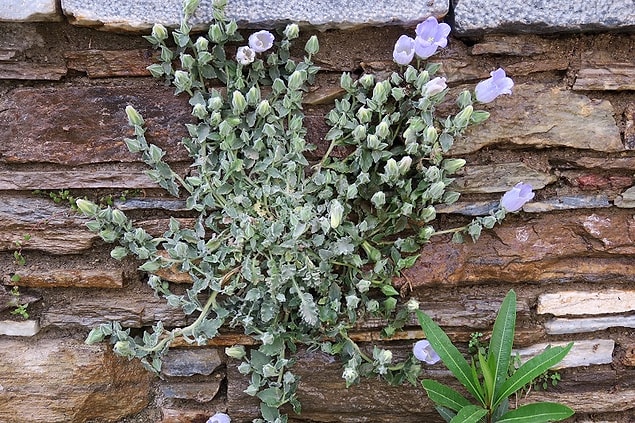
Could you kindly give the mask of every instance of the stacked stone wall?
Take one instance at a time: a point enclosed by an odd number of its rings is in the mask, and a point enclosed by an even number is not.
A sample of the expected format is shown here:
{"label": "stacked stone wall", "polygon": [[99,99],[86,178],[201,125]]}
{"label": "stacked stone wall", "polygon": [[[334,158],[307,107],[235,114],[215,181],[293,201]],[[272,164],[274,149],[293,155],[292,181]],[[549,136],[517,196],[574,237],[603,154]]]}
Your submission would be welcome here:
{"label": "stacked stone wall", "polygon": [[[635,58],[635,5],[630,1],[599,2],[611,6],[601,13],[591,5],[564,17],[553,2],[525,2],[516,9],[507,2],[463,0],[452,6],[435,0],[426,10],[412,10],[396,22],[385,16],[356,16],[324,23],[308,17],[298,47],[313,33],[319,36],[321,49],[316,63],[324,69],[304,104],[309,139],[324,153],[325,115],[341,91],[338,87],[340,72],[384,74],[395,68],[391,55],[395,40],[428,14],[447,19],[455,28],[447,48],[434,57],[453,91],[479,81],[500,65],[515,81],[514,93],[487,106],[492,118],[456,142],[452,152],[469,163],[454,184],[462,194],[460,202],[439,210],[439,225],[451,227],[491,208],[503,192],[521,180],[536,188],[536,199],[495,229],[485,232],[478,243],[452,244],[441,238],[425,246],[416,265],[395,282],[404,295],[418,298],[423,308],[462,346],[473,331],[488,334],[505,293],[512,288],[518,293],[518,323],[515,347],[522,356],[550,344],[573,341],[575,346],[558,371],[562,378],[556,387],[530,393],[529,400],[560,401],[578,412],[569,422],[635,422]],[[205,347],[176,346],[165,361],[161,378],[152,377],[138,363],[115,356],[109,344],[85,345],[83,341],[90,328],[114,319],[135,330],[149,328],[160,319],[168,326],[183,325],[188,318],[155,296],[133,260],[118,262],[110,258],[109,247],[85,227],[86,220],[70,209],[67,196],[89,196],[111,201],[151,233],[162,233],[172,215],[186,222],[190,217],[182,200],[167,197],[146,175],[140,158],[128,152],[123,139],[131,134],[123,108],[131,103],[147,121],[148,139],[162,147],[177,170],[188,172],[188,156],[179,143],[191,118],[188,102],[145,71],[155,54],[140,36],[149,23],[117,16],[98,2],[64,1],[4,2],[0,1],[0,164],[0,422],[203,422],[216,411],[227,411],[237,423],[257,417],[259,403],[242,392],[249,383],[224,354],[224,346],[252,342],[238,333],[226,332]],[[422,388],[392,387],[372,379],[346,390],[339,364],[318,353],[301,352],[297,364],[303,413],[290,419],[299,422],[440,422]],[[369,321],[353,335],[366,347],[377,341],[404,357],[421,333],[414,324],[391,340],[379,340],[380,321]],[[440,365],[425,370],[431,376],[449,382],[449,373]],[[10,313],[20,304],[27,304],[28,319]],[[542,3],[541,15],[526,9],[528,4]],[[276,17],[260,18],[270,26]],[[188,283],[172,274],[175,283]],[[17,284],[20,297],[10,292]]]}

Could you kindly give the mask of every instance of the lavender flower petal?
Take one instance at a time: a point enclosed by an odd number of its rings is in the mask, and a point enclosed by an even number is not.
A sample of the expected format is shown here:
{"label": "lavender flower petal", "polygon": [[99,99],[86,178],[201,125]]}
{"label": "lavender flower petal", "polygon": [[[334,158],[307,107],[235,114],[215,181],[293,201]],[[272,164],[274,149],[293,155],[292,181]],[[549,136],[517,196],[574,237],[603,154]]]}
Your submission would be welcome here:
{"label": "lavender flower petal", "polygon": [[414,56],[415,52],[414,46],[415,40],[403,34],[397,41],[394,47],[393,53],[393,57],[394,61],[400,65],[408,65],[412,60]]}
{"label": "lavender flower petal", "polygon": [[232,421],[231,420],[230,416],[224,413],[217,413],[208,419],[206,423],[229,423]]}
{"label": "lavender flower petal", "polygon": [[248,44],[251,49],[257,53],[263,52],[269,49],[273,46],[274,36],[270,32],[265,30],[261,30],[249,36]]}
{"label": "lavender flower petal", "polygon": [[534,198],[535,194],[532,190],[533,189],[531,185],[520,182],[504,194],[500,202],[501,207],[502,207],[508,212],[514,212],[521,209],[525,203],[529,201]]}
{"label": "lavender flower petal", "polygon": [[477,100],[482,103],[488,103],[492,101],[500,95],[505,94],[511,94],[514,84],[511,78],[507,77],[503,69],[500,68],[490,73],[491,77],[478,83],[475,89],[476,97]]}
{"label": "lavender flower petal", "polygon": [[441,360],[438,354],[434,350],[431,345],[429,341],[424,339],[416,342],[413,348],[413,353],[416,358],[428,364],[435,364]]}

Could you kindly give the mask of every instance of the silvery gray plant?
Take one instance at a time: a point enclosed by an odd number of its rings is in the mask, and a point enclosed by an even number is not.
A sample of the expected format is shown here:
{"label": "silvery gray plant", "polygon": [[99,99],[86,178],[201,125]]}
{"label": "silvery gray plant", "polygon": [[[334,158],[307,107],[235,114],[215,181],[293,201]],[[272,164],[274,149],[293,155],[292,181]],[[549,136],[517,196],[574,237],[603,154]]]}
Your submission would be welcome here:
{"label": "silvery gray plant", "polygon": [[[306,142],[302,101],[319,68],[311,61],[320,48],[315,35],[307,40],[301,62],[291,58],[291,42],[298,37],[298,25],[290,25],[276,35],[264,30],[251,35],[245,44],[235,21],[225,18],[225,0],[214,1],[214,21],[205,35],[193,37],[188,22],[199,2],[187,0],[180,28],[171,32],[157,24],[146,38],[159,52],[161,61],[148,67],[152,75],[173,84],[177,95],[188,95],[196,123],[186,124],[189,135],[182,141],[193,162],[187,177],[174,171],[164,159],[165,152],[147,139],[144,119],[131,105],[125,109],[135,136],[124,141],[151,169],[146,173],[170,194],[183,198],[195,221],[190,227],[171,217],[167,230],[159,238],[149,234],[116,208],[103,208],[87,200],[77,200],[78,208],[92,220],[87,225],[107,242],[119,243],[110,254],[118,261],[129,255],[142,262],[140,270],[148,273],[148,284],[173,307],[180,307],[193,323],[169,330],[160,322],[139,337],[116,322],[100,325],[89,332],[87,344],[109,339],[118,355],[139,359],[148,369],[160,373],[162,356],[177,337],[200,346],[217,336],[222,326],[243,332],[257,341],[257,347],[246,349],[242,346],[227,347],[226,354],[241,361],[238,370],[250,378],[246,392],[261,399],[261,422],[287,422],[279,407],[289,403],[297,413],[301,407],[295,392],[300,379],[292,372],[295,351],[301,346],[339,356],[344,364],[343,375],[347,386],[358,382],[361,376],[381,375],[391,383],[416,382],[421,367],[414,357],[395,364],[391,352],[377,347],[364,352],[348,334],[364,317],[383,317],[390,322],[381,333],[388,338],[403,326],[416,307],[399,307],[399,293],[392,284],[393,277],[414,264],[423,245],[437,234],[452,233],[454,242],[467,235],[476,240],[484,227],[491,228],[506,216],[504,205],[462,227],[442,230],[433,227],[436,205],[455,203],[460,194],[450,188],[452,176],[464,166],[466,160],[445,157],[455,140],[470,126],[487,120],[489,113],[475,109],[479,96],[491,97],[510,92],[510,82],[497,80],[473,93],[466,90],[457,97],[455,115],[438,116],[436,107],[446,100],[448,89],[444,78],[435,76],[440,65],[405,66],[382,81],[369,73],[357,79],[344,72],[340,83],[345,92],[325,118],[330,128],[324,139],[329,146],[321,159],[310,163],[306,155],[317,147]],[[447,29],[433,27],[431,21],[420,31],[422,35],[436,31],[432,38],[419,40],[417,49],[428,53],[446,45]],[[190,275],[192,283],[185,293],[177,293],[157,274],[168,267]]]}

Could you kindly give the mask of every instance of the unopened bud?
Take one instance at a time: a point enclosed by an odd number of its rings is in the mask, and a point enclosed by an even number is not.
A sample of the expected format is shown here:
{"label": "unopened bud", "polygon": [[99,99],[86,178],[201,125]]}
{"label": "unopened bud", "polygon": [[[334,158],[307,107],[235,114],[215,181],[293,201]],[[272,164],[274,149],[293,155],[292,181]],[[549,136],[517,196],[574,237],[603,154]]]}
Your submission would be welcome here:
{"label": "unopened bud", "polygon": [[129,123],[132,126],[140,126],[144,125],[144,121],[142,117],[132,106],[128,105],[127,107],[126,105],[125,111],[127,115]]}
{"label": "unopened bud", "polygon": [[247,102],[244,96],[240,91],[237,90],[232,93],[232,112],[236,115],[240,115],[246,110],[247,106]]}
{"label": "unopened bud", "polygon": [[390,130],[388,125],[384,120],[377,125],[375,133],[378,137],[379,138],[383,140],[387,138],[390,134]]}
{"label": "unopened bud", "polygon": [[317,53],[319,50],[319,43],[318,38],[314,35],[310,37],[305,46],[305,50],[309,55],[313,55]]}
{"label": "unopened bud", "polygon": [[256,111],[257,115],[264,118],[265,117],[271,112],[271,107],[268,101],[269,100],[264,100],[260,102],[256,108]]}
{"label": "unopened bud", "polygon": [[297,24],[288,24],[284,31],[284,35],[288,40],[292,40],[298,38],[299,34],[299,28]]}
{"label": "unopened bud", "polygon": [[240,345],[233,345],[235,346],[225,348],[225,354],[230,357],[236,359],[242,359],[246,356],[246,352],[244,346]]}
{"label": "unopened bud", "polygon": [[163,40],[167,39],[168,35],[167,30],[163,25],[159,24],[154,24],[151,35],[156,39],[159,41],[163,41]]}
{"label": "unopened bud", "polygon": [[445,171],[449,174],[453,174],[462,168],[463,168],[466,163],[467,162],[463,159],[458,158],[455,158],[451,159],[446,159],[442,162],[442,166]]}

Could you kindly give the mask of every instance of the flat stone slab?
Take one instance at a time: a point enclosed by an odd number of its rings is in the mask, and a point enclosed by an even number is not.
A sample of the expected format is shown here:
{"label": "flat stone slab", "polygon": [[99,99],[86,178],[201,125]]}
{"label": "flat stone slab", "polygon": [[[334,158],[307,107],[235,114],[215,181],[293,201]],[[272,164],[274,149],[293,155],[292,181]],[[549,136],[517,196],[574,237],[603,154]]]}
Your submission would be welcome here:
{"label": "flat stone slab", "polygon": [[[557,369],[586,366],[612,363],[612,357],[615,341],[611,339],[596,339],[592,340],[584,340],[574,341],[573,347],[564,359],[553,368]],[[559,346],[565,346],[569,342],[554,342],[552,343],[546,343],[536,344],[526,348],[514,350],[513,354],[518,353],[522,362],[524,362],[544,351],[550,344],[552,347]]]}
{"label": "flat stone slab", "polygon": [[30,337],[36,335],[40,329],[39,322],[35,320],[17,321],[5,320],[0,322],[0,335]]}
{"label": "flat stone slab", "polygon": [[564,291],[553,293],[548,293],[542,294],[538,299],[537,314],[552,314],[556,316],[577,315],[593,315],[630,312],[635,310],[635,291],[619,290],[606,290],[595,292],[571,291]]}
{"label": "flat stone slab", "polygon": [[507,32],[522,33],[526,32],[539,33],[570,32],[635,28],[635,6],[632,0],[594,0],[569,2],[565,1],[535,0],[457,0],[455,4],[455,28],[457,33],[465,35],[479,34],[485,32]]}
{"label": "flat stone slab", "polygon": [[635,328],[635,316],[614,316],[580,319],[557,318],[547,321],[544,325],[545,329],[548,334],[558,334],[581,333],[599,331],[614,327]]}
{"label": "flat stone slab", "polygon": [[13,0],[0,0],[0,21],[21,22],[60,21],[61,17],[57,10],[57,0],[23,0],[19,1]]}
{"label": "flat stone slab", "polygon": [[[448,13],[449,5],[448,0],[433,0],[422,2],[413,2],[402,0],[387,0],[379,3],[363,0],[335,2],[327,0],[308,0],[300,2],[293,0],[277,0],[268,2],[252,0],[229,0],[226,14],[243,25],[263,27],[278,26],[291,22],[307,25],[342,28],[367,25],[413,24],[431,16],[442,17]],[[106,30],[117,31],[136,31],[150,29],[155,22],[176,28],[180,23],[182,0],[141,0],[136,2],[104,0],[62,0],[62,10],[72,24],[84,26],[99,26]],[[206,26],[213,21],[213,0],[203,0],[189,23],[196,26]]]}

